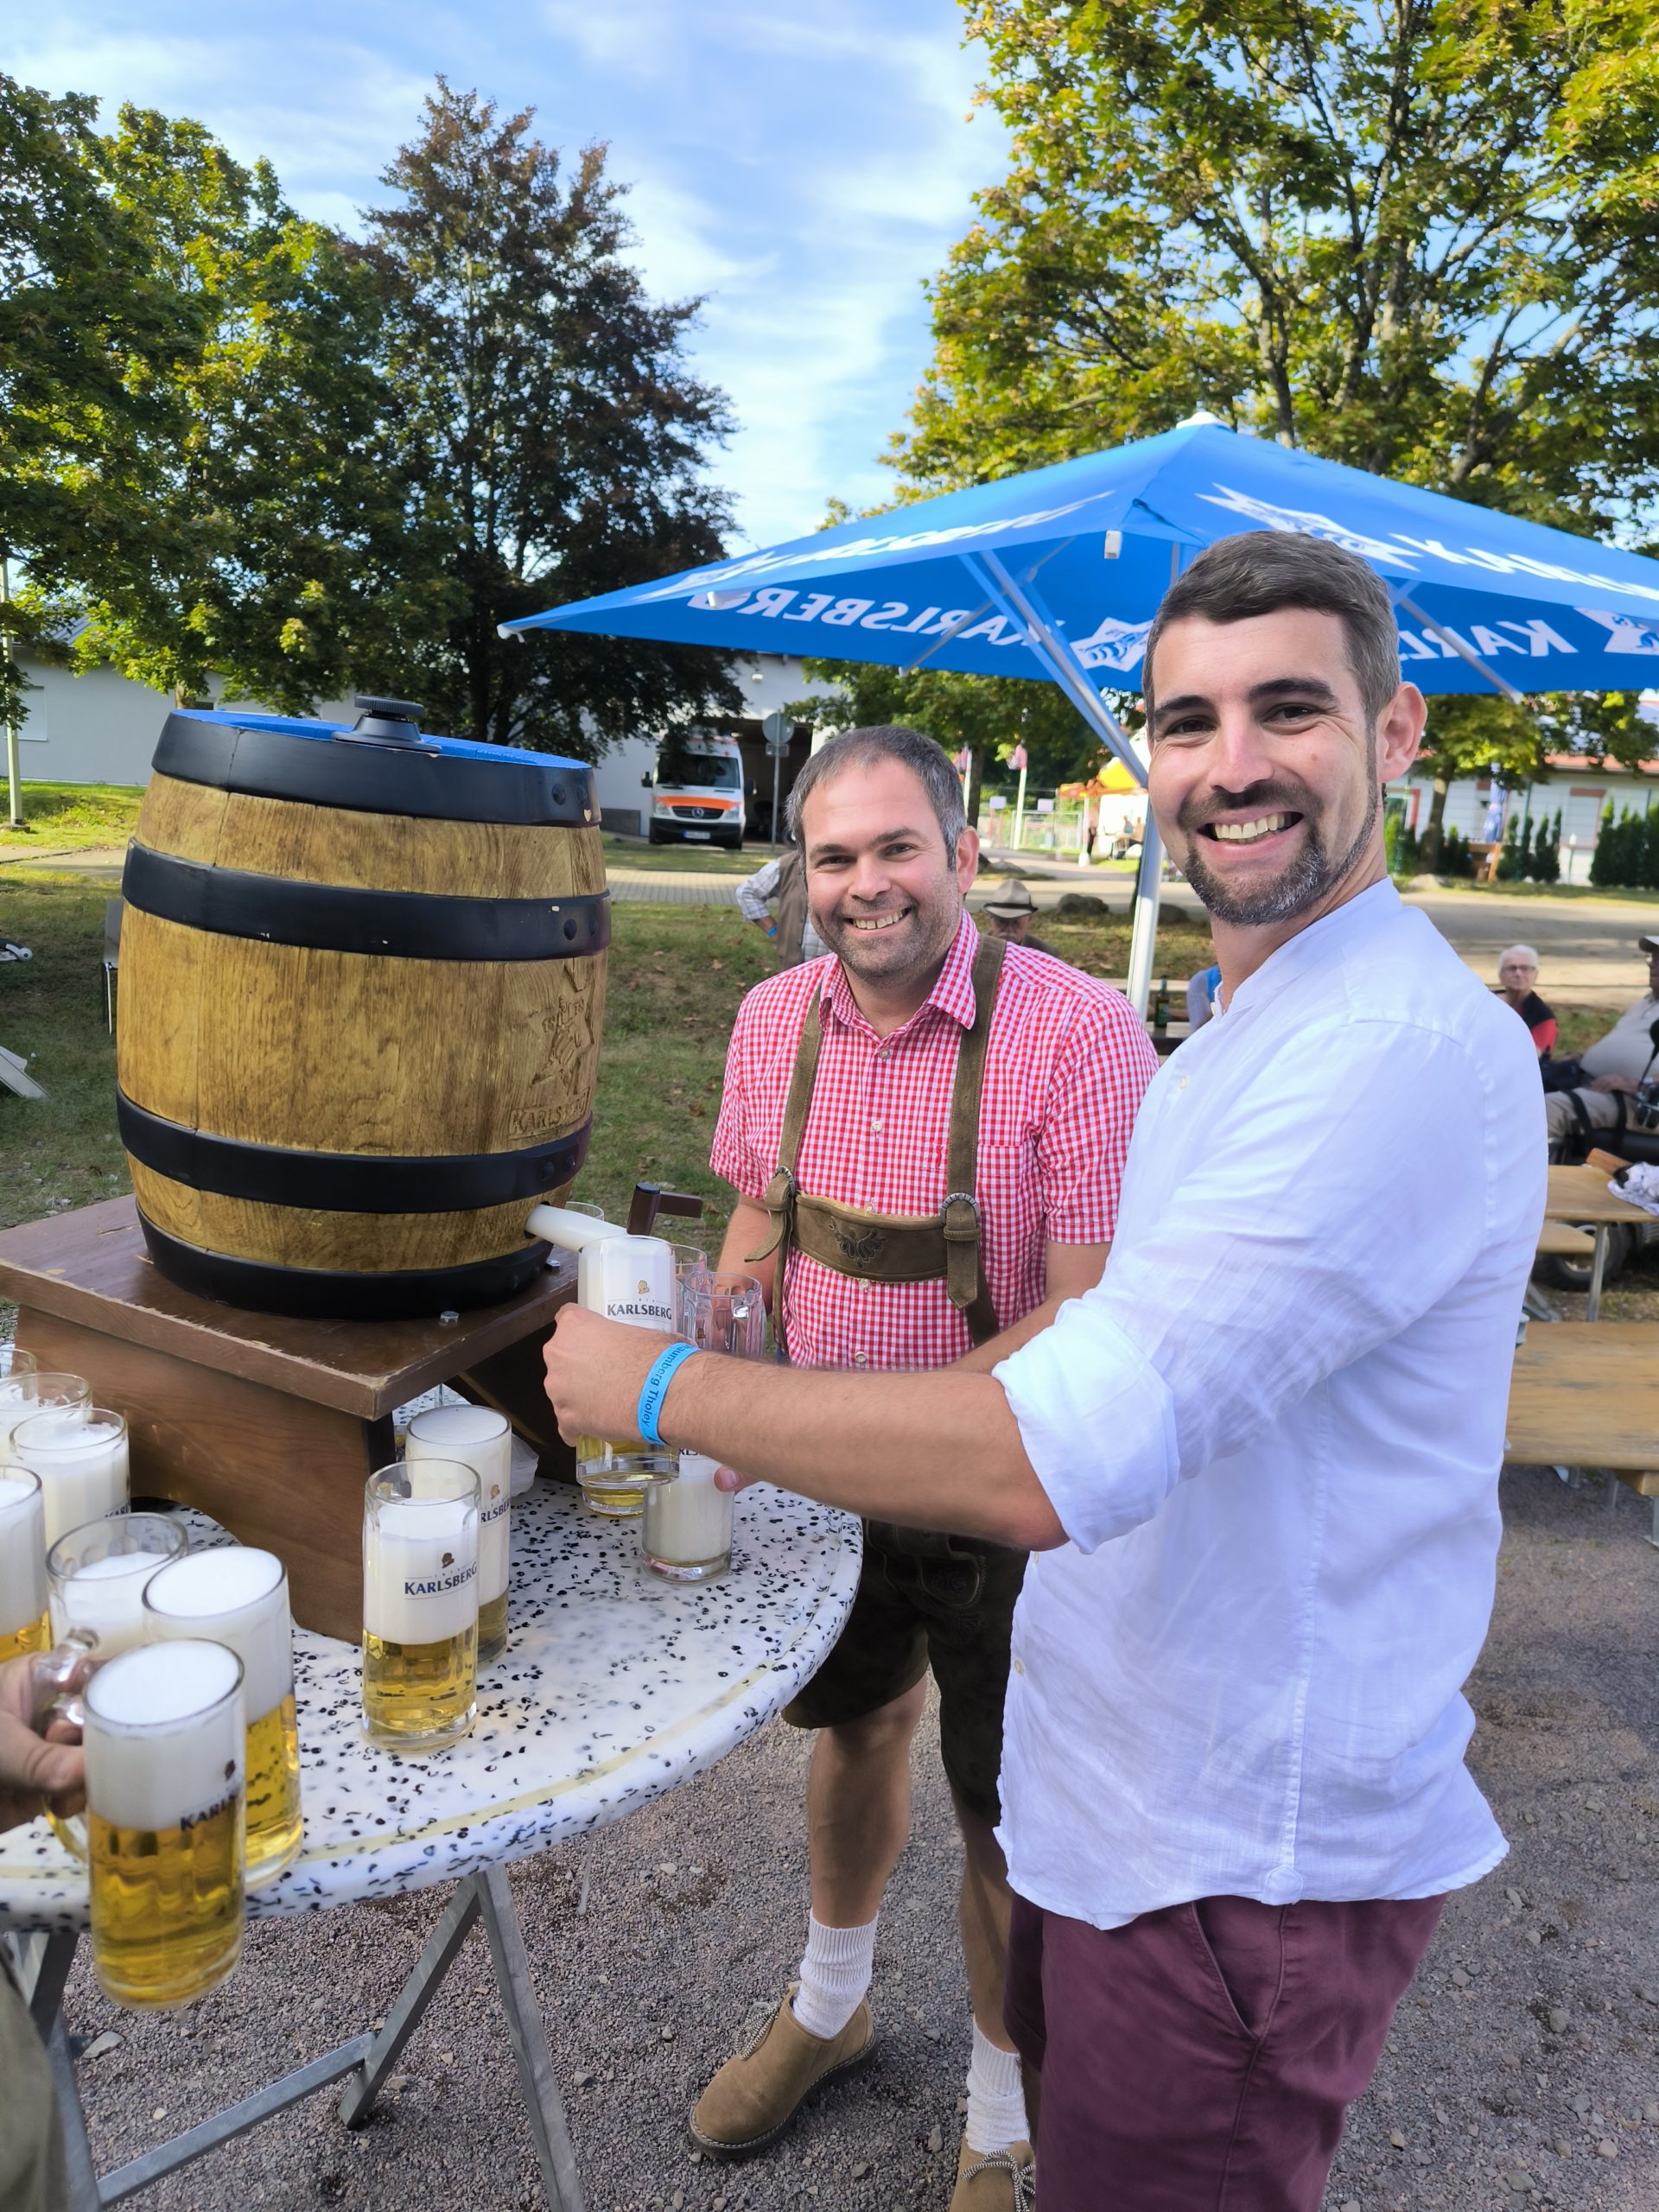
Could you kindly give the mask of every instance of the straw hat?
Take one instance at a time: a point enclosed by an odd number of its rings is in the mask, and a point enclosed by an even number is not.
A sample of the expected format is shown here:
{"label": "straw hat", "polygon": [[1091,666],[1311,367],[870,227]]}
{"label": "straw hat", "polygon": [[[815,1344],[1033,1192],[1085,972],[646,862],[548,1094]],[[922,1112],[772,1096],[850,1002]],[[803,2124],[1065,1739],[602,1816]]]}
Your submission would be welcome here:
{"label": "straw hat", "polygon": [[991,917],[1011,919],[1034,914],[1038,911],[1027,885],[1021,879],[1013,879],[986,903],[983,911]]}

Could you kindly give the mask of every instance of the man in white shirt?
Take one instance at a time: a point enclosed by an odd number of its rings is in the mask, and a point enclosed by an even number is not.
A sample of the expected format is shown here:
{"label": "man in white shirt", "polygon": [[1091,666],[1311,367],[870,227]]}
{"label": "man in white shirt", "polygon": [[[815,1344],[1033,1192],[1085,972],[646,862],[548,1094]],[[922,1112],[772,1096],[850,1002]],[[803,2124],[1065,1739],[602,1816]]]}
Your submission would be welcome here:
{"label": "man in white shirt", "polygon": [[1659,1071],[1659,1039],[1655,1033],[1659,1019],[1659,936],[1643,935],[1637,944],[1648,959],[1647,994],[1627,1009],[1611,1031],[1580,1054],[1576,1066],[1586,1080],[1573,1087],[1551,1090],[1546,1100],[1547,1132],[1552,1143],[1576,1130],[1612,1129],[1624,1126],[1623,1099],[1633,1093],[1644,1077]]}
{"label": "man in white shirt", "polygon": [[1043,2212],[1316,2212],[1347,2104],[1364,2088],[1447,1891],[1487,1873],[1506,1847],[1463,1761],[1473,1718],[1460,1692],[1487,1630],[1500,1528],[1497,1492],[1514,1332],[1543,1208],[1542,1104],[1528,1035],[1386,879],[1381,791],[1417,754],[1425,703],[1401,677],[1389,601],[1370,569],[1329,543],[1263,531],[1223,541],[1199,557],[1166,597],[1147,651],[1151,802],[1173,856],[1210,910],[1223,978],[1220,1013],[1162,1066],[1136,1122],[1111,1254],[1099,1283],[1027,1340],[1018,1328],[935,1376],[803,1375],[698,1356],[647,1388],[660,1341],[569,1312],[548,1350],[549,1389],[566,1432],[622,1433],[645,1391],[664,1437],[823,1500],[929,1527],[955,1527],[1036,1550],[1014,1625],[999,1830],[1016,1897],[1007,2024],[1041,2084],[1036,2151]]}

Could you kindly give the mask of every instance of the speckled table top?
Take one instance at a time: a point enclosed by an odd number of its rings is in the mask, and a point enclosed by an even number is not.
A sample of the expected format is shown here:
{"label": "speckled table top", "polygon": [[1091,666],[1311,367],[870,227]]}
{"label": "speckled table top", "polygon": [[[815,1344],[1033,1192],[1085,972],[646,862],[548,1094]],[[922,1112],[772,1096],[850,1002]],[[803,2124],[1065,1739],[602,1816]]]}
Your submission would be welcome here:
{"label": "speckled table top", "polygon": [[[737,1498],[733,1568],[707,1586],[671,1586],[645,1572],[635,1522],[609,1522],[588,1515],[575,1491],[540,1483],[514,1503],[509,1649],[480,1675],[478,1724],[462,1744],[423,1758],[372,1748],[360,1734],[358,1647],[295,1631],[305,1838],[300,1857],[279,1880],[250,1896],[250,1913],[261,1917],[339,1906],[446,1881],[530,1854],[620,1818],[713,1764],[780,1708],[816,1669],[845,1621],[856,1583],[860,1549],[855,1520],[761,1484]],[[41,1820],[0,1837],[0,1928],[71,1928],[85,1922],[86,1880]]]}

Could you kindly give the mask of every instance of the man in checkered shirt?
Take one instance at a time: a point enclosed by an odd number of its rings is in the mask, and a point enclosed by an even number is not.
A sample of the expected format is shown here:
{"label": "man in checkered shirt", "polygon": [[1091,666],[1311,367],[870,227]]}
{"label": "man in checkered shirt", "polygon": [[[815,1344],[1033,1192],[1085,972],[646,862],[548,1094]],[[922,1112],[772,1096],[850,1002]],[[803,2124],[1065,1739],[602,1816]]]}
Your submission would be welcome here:
{"label": "man in checkered shirt", "polygon": [[[964,1844],[960,1926],[975,2024],[956,2212],[1010,2212],[1027,2198],[1030,2155],[1019,2071],[1001,2018],[1009,1897],[995,1827],[1011,1621],[1027,1555],[977,1540],[931,1535],[868,1523],[861,1586],[842,1638],[785,1717],[817,1732],[807,1792],[812,1909],[798,1986],[718,2073],[692,2113],[692,2134],[709,2151],[756,2150],[784,2130],[810,2088],[866,2057],[874,2044],[868,1991],[878,1906],[909,1831],[909,1744],[923,1711],[929,1665],[939,1686],[941,1749]],[[953,1084],[975,1016],[978,934],[963,906],[978,858],[952,766],[932,739],[885,727],[845,733],[815,755],[791,795],[791,822],[804,851],[812,923],[830,952],[757,986],[742,1002],[731,1042],[711,1165],[738,1192],[719,1265],[760,1273],[779,1320],[773,1241],[777,1216],[763,1203],[784,1159],[801,1194],[885,1217],[939,1216],[946,1200]],[[781,1306],[791,1361],[801,1365],[907,1370],[988,1364],[970,1347],[999,1326],[1022,1341],[1102,1274],[1134,1115],[1156,1064],[1142,1026],[1119,993],[1047,955],[1012,944],[1004,949],[983,1058],[975,1178],[987,1327],[974,1330],[943,1279],[884,1281],[841,1271],[789,1246]],[[814,1001],[820,1046],[804,1121],[785,1138],[786,1103]]]}

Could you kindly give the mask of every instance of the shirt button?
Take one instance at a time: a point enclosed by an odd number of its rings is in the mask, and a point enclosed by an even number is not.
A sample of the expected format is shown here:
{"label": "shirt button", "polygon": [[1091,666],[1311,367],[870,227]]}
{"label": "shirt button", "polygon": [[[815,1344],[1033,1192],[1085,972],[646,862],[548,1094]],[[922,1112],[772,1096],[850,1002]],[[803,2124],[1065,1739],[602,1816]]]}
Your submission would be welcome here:
{"label": "shirt button", "polygon": [[855,1366],[863,1367],[868,1364],[868,1355],[862,1351],[854,1353],[853,1363]]}
{"label": "shirt button", "polygon": [[881,1119],[878,1118],[873,1120],[870,1126],[873,1134],[880,1135],[883,1130],[883,1122]]}
{"label": "shirt button", "polygon": [[870,1287],[871,1279],[864,1277],[855,1278],[857,1288],[861,1292],[868,1291]]}
{"label": "shirt button", "polygon": [[1026,1672],[1022,1659],[1016,1656],[1012,1662],[1014,1672],[1023,1677]]}

